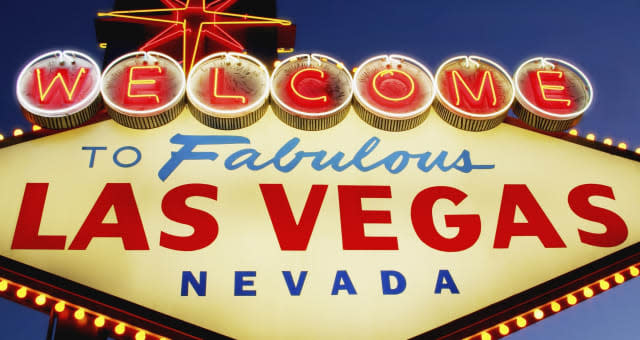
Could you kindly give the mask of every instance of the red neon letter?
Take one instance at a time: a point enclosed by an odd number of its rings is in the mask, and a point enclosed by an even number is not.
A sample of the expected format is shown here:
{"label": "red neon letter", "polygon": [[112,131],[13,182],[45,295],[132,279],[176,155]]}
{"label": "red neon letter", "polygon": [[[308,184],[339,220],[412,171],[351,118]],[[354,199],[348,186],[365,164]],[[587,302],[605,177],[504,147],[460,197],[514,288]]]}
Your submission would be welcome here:
{"label": "red neon letter", "polygon": [[327,185],[313,185],[310,192],[298,223],[297,224],[282,184],[260,184],[260,188],[275,232],[282,251],[283,250],[291,251],[300,250],[306,250],[312,233],[324,198],[328,187]]}
{"label": "red neon letter", "polygon": [[419,238],[428,246],[437,250],[449,252],[455,252],[465,250],[473,246],[480,236],[481,228],[481,223],[479,215],[445,215],[445,222],[448,227],[454,227],[459,229],[458,234],[452,238],[443,237],[437,230],[434,224],[432,212],[434,204],[440,199],[446,199],[454,203],[457,207],[467,196],[464,192],[452,187],[441,186],[428,188],[420,192],[413,201],[411,209],[411,216],[414,229]]}
{"label": "red neon letter", "polygon": [[217,222],[211,215],[201,210],[189,207],[186,203],[187,199],[191,197],[205,197],[213,200],[217,200],[217,187],[205,184],[188,184],[174,188],[165,195],[162,202],[162,210],[165,216],[173,221],[191,226],[194,230],[190,236],[175,236],[161,231],[160,240],[160,246],[173,250],[184,251],[193,251],[202,249],[208,246],[215,241],[219,230]]}
{"label": "red neon letter", "polygon": [[385,69],[380,71],[372,78],[371,85],[372,92],[375,93],[372,97],[381,104],[386,105],[394,105],[398,106],[405,104],[413,98],[416,92],[416,85],[412,77],[405,71]]}
{"label": "red neon letter", "polygon": [[[556,231],[554,227],[526,185],[505,185],[500,208],[494,244],[494,248],[508,248],[512,237],[515,236],[537,236],[543,244],[545,248],[562,248],[566,247],[563,241]],[[516,210],[518,206],[528,222],[519,223],[514,221]]]}
{"label": "red neon letter", "polygon": [[226,95],[220,94],[221,90],[225,88],[225,74],[224,69],[216,68],[210,70],[210,75],[212,92],[211,103],[214,104],[224,103],[229,104],[229,103],[236,104],[246,104],[248,99],[244,96],[238,95]]}
{"label": "red neon letter", "polygon": [[529,77],[533,86],[537,104],[544,108],[567,108],[571,107],[573,102],[565,85],[564,78],[564,73],[560,71],[551,71],[540,70],[533,72],[529,72]]}
{"label": "red neon letter", "polygon": [[[114,237],[121,238],[125,250],[149,250],[144,228],[139,213],[131,185],[128,183],[107,183],[69,248],[71,250],[86,250],[89,244],[94,237]],[[103,223],[104,219],[112,207],[115,213],[117,219],[117,223]]]}
{"label": "red neon letter", "polygon": [[39,235],[39,230],[41,223],[49,183],[27,183],[18,219],[16,226],[11,249],[64,249],[66,238],[65,236],[59,236]]}
{"label": "red neon letter", "polygon": [[384,210],[385,211],[362,210],[362,198],[391,198],[391,190],[389,186],[338,186],[339,201],[343,242],[343,250],[398,250],[398,243],[396,237],[369,237],[365,235],[364,223],[372,223],[391,224],[391,216],[390,211]]}
{"label": "red neon letter", "polygon": [[40,103],[47,103],[47,98],[48,96],[50,101],[53,95],[48,95],[53,92],[59,92],[60,90],[53,89],[54,85],[59,82],[66,96],[63,96],[65,104],[73,102],[73,97],[77,89],[81,79],[84,79],[88,71],[86,68],[81,68],[75,76],[75,79],[70,90],[67,84],[70,78],[67,69],[63,68],[64,69],[57,69],[54,77],[49,83],[45,90],[43,90],[43,82],[42,77],[43,70],[39,69],[35,70]]}
{"label": "red neon letter", "polygon": [[623,219],[612,211],[602,208],[594,206],[589,202],[589,198],[593,196],[605,197],[614,200],[615,198],[611,187],[595,184],[585,184],[575,188],[569,193],[568,202],[573,212],[577,215],[587,220],[599,223],[605,226],[606,231],[600,234],[587,232],[582,230],[578,230],[580,239],[583,243],[594,246],[603,247],[612,247],[620,245],[627,239],[628,233],[628,229]]}
{"label": "red neon letter", "polygon": [[[129,76],[127,88],[127,98],[126,102],[131,103],[135,102],[139,103],[154,104],[160,104],[160,99],[158,94],[134,94],[133,86],[137,86],[137,90],[147,92],[152,91],[157,93],[159,91],[156,78],[163,74],[162,68],[154,65],[155,66],[134,66],[129,69]],[[134,79],[134,72],[137,73],[149,78],[143,79]]]}
{"label": "red neon letter", "polygon": [[325,89],[327,78],[323,70],[315,68],[303,68],[292,76],[289,86],[295,100],[299,101],[303,104],[308,104],[313,103],[320,104],[325,103],[329,100]]}
{"label": "red neon letter", "polygon": [[[482,73],[482,77],[478,77],[475,73],[475,86],[478,90],[476,95],[472,90],[459,72],[454,70],[454,71],[449,72],[451,80],[450,81],[450,92],[455,93],[456,99],[454,106],[461,106],[463,102],[471,107],[483,107],[487,105],[491,107],[497,106],[497,97],[491,72],[487,70]],[[461,96],[458,82],[461,82],[465,90]],[[488,82],[489,86],[484,84]]]}

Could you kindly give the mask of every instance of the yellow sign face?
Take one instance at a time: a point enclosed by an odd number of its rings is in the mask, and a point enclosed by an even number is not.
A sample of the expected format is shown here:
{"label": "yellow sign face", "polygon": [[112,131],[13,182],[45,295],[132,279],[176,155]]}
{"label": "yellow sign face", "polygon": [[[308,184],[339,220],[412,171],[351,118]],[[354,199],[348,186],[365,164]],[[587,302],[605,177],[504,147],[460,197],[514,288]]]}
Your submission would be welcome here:
{"label": "yellow sign face", "polygon": [[336,127],[318,132],[296,130],[279,121],[270,110],[258,123],[240,130],[224,131],[207,128],[185,111],[171,124],[147,131],[133,130],[107,121],[0,149],[1,255],[233,338],[405,338],[421,334],[640,241],[640,163],[504,124],[483,133],[461,131],[443,122],[433,111],[420,126],[405,132],[384,132],[363,123],[353,111]]}

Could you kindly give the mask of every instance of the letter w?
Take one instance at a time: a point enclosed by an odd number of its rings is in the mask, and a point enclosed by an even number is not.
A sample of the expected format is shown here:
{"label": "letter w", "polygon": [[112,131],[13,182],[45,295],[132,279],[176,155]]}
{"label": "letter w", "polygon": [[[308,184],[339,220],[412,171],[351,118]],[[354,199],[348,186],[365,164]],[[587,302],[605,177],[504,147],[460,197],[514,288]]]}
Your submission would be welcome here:
{"label": "letter w", "polygon": [[296,222],[288,200],[282,184],[260,184],[260,188],[279,243],[282,250],[292,251],[297,250],[306,250],[328,187],[327,185],[313,185],[298,223]]}
{"label": "letter w", "polygon": [[46,89],[43,92],[42,75],[42,69],[36,69],[36,75],[38,87],[40,101],[44,103],[46,98],[52,89],[55,83],[59,81],[63,88],[67,96],[66,95],[65,101],[70,102],[73,100],[73,96],[77,88],[81,78],[87,73],[87,69],[82,67],[76,75],[73,85],[70,90],[64,79],[63,73],[67,76],[66,70],[58,70],[55,76],[49,83]]}

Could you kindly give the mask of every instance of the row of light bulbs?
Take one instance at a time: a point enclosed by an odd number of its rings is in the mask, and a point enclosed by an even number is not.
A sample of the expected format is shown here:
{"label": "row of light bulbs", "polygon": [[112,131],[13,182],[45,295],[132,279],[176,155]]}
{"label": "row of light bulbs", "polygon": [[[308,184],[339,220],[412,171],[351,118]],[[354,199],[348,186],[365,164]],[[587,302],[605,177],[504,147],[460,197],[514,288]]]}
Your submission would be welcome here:
{"label": "row of light bulbs", "polygon": [[485,330],[466,339],[467,340],[490,340],[499,339],[563,310],[603,292],[608,290],[612,287],[622,284],[626,281],[639,276],[640,274],[640,263],[624,269],[614,274],[587,285],[560,298],[554,300],[506,321]]}
{"label": "row of light bulbs", "polygon": [[52,309],[57,313],[63,313],[68,310],[73,312],[73,318],[79,322],[93,320],[93,324],[96,328],[110,331],[110,337],[117,339],[130,339],[130,335],[136,340],[168,340],[167,338],[148,332],[148,331],[137,328],[115,319],[109,318],[87,309],[47,295],[22,285],[15,283],[0,277],[0,297],[18,301],[24,303],[30,300],[34,304],[36,309],[43,309],[49,311]]}
{"label": "row of light bulbs", "polygon": [[[23,130],[18,128],[19,129],[14,129],[13,134],[12,132],[13,137],[22,137],[25,133]],[[615,146],[619,149],[624,150],[628,150],[628,144],[624,142],[620,142]],[[614,146],[614,141],[610,138],[604,138],[602,141],[603,144],[610,146]],[[584,138],[590,141],[595,142],[596,138],[595,134],[591,133],[587,133]],[[575,136],[579,136],[578,129],[571,129],[569,132],[570,135]],[[37,125],[33,125],[32,130],[34,133],[43,129]],[[0,142],[5,141],[5,136],[0,133]],[[635,149],[636,154],[640,155],[640,146]]]}

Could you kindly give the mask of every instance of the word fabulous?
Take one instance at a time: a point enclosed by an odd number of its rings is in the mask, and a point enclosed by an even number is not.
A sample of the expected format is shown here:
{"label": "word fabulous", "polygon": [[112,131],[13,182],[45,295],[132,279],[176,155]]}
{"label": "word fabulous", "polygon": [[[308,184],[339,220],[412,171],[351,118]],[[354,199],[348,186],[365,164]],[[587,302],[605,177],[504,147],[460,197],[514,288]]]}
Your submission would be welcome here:
{"label": "word fabulous", "polygon": [[575,126],[592,101],[594,92],[587,78],[578,68],[563,60],[539,57],[524,62],[511,77],[503,67],[488,59],[475,56],[459,56],[445,61],[434,75],[418,61],[401,55],[385,55],[372,58],[360,65],[352,76],[344,65],[331,57],[317,54],[308,54],[293,56],[278,64],[271,75],[260,61],[248,55],[230,52],[212,54],[198,62],[186,77],[180,64],[167,55],[155,52],[133,52],[116,59],[101,73],[96,63],[84,54],[72,51],[57,51],[44,54],[30,62],[20,74],[15,91],[27,120],[47,128],[60,129],[78,126],[92,117],[103,101],[110,116],[118,123],[131,128],[142,129],[154,128],[169,123],[188,105],[193,116],[206,125],[216,129],[238,129],[251,125],[262,117],[271,102],[275,113],[286,124],[305,130],[323,130],[338,124],[347,114],[351,105],[364,121],[377,128],[390,131],[408,130],[422,123],[431,106],[448,123],[463,130],[480,131],[491,129],[503,121],[510,108],[529,126],[548,131],[560,131]]}

